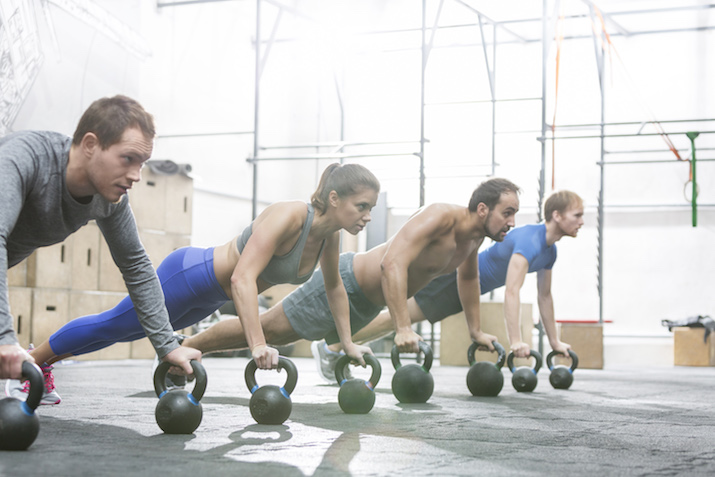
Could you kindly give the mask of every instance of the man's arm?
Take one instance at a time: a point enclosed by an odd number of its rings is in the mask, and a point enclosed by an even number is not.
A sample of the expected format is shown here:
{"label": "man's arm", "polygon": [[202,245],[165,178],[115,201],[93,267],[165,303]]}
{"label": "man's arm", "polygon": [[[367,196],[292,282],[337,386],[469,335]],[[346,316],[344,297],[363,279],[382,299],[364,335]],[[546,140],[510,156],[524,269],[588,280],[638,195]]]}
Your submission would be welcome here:
{"label": "man's arm", "polygon": [[505,296],[504,311],[507,334],[510,344],[510,348],[516,357],[528,357],[530,352],[531,346],[522,340],[520,324],[520,291],[528,272],[529,264],[526,258],[520,254],[516,253],[512,255],[508,265],[505,286]]}
{"label": "man's arm", "polygon": [[173,331],[165,305],[165,298],[158,278],[150,260],[139,239],[137,228],[126,197],[122,203],[110,217],[96,221],[104,236],[115,263],[121,271],[139,321],[160,358],[179,366],[188,374],[194,373],[189,362],[192,359],[201,360],[201,353],[191,348],[181,347],[174,336]]}
{"label": "man's arm", "polygon": [[400,352],[417,352],[421,337],[412,330],[411,323],[407,307],[408,291],[408,269],[422,252],[450,226],[440,206],[430,206],[413,216],[397,233],[393,238],[381,262],[381,282],[383,295],[393,321],[396,335],[394,341]]}
{"label": "man's arm", "polygon": [[372,353],[369,347],[355,344],[352,338],[350,318],[350,307],[348,295],[339,272],[339,231],[328,239],[323,253],[320,260],[321,269],[323,274],[326,295],[343,351],[362,366],[366,366],[363,355]]}
{"label": "man's arm", "polygon": [[571,347],[567,344],[560,341],[557,335],[553,299],[551,292],[552,270],[543,269],[537,272],[537,280],[538,304],[542,324],[549,340],[550,346],[557,352],[565,356],[568,356],[568,351]]}
{"label": "man's arm", "polygon": [[18,162],[17,158],[22,151],[1,149],[0,154],[0,210],[0,379],[10,378],[20,379],[22,375],[21,370],[22,362],[26,360],[33,361],[29,354],[19,346],[15,332],[9,304],[7,274],[9,266],[8,259],[7,241],[14,228],[23,206],[24,190],[24,177],[32,175],[31,160],[27,165]]}
{"label": "man's arm", "polygon": [[471,339],[492,351],[494,350],[492,342],[497,340],[496,336],[484,333],[481,329],[480,324],[480,286],[478,270],[478,249],[477,247],[464,262],[458,267],[457,274],[457,287],[460,301],[462,305],[470,334]]}
{"label": "man's arm", "polygon": [[[26,359],[33,363],[34,360],[18,343],[16,334],[13,327],[13,321],[9,304],[8,285],[7,278],[8,264],[4,226],[0,224],[0,228],[4,232],[0,232],[0,379],[22,379],[22,364]],[[0,210],[0,222],[3,222],[6,217],[4,211]]]}

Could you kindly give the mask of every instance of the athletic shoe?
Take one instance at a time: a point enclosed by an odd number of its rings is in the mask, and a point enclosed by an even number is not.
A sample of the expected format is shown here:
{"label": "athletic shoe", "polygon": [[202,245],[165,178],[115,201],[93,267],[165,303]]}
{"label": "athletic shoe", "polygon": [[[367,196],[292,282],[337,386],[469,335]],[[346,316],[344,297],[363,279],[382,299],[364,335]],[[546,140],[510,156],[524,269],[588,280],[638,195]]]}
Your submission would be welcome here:
{"label": "athletic shoe", "polygon": [[[54,383],[54,377],[52,373],[53,366],[45,365],[42,369],[45,386],[40,403],[42,405],[53,405],[61,403],[61,397],[57,392]],[[23,381],[10,379],[6,381],[5,391],[7,396],[15,398],[22,401],[26,400],[29,394],[30,386],[30,382],[27,380]]]}
{"label": "athletic shoe", "polygon": [[[328,349],[326,342],[323,340],[319,341],[313,341],[311,344],[311,350],[316,363],[319,375],[327,382],[330,384],[338,384],[335,373],[335,366],[338,360],[344,353],[336,353]],[[352,379],[352,374],[348,366],[347,368],[346,366],[344,376],[347,379]]]}
{"label": "athletic shoe", "polygon": [[[187,383],[187,377],[184,375],[178,375],[170,373],[167,373],[165,380],[165,384],[167,391],[174,389],[184,389]],[[152,383],[154,377],[155,371],[161,361],[159,359],[157,354],[155,356],[152,367]],[[186,339],[185,335],[174,333],[174,336],[176,336],[180,345]]]}

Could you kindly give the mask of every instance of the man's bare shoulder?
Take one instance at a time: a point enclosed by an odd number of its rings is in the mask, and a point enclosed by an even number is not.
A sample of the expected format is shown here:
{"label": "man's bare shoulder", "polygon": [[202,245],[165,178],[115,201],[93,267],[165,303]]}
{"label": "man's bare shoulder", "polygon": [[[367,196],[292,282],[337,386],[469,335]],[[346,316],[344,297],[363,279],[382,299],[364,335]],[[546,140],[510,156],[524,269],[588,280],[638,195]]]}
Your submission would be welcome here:
{"label": "man's bare shoulder", "polygon": [[456,216],[461,212],[465,210],[465,207],[453,204],[445,203],[434,203],[422,207],[418,211],[414,213],[410,219],[418,218],[443,218],[448,220],[452,217]]}

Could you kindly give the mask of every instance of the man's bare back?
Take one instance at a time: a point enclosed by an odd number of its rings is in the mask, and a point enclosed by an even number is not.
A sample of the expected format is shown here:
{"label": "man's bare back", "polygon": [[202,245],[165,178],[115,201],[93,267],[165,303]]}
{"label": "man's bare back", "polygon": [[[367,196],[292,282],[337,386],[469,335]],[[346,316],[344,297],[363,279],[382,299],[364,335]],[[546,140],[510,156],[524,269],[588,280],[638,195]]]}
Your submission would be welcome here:
{"label": "man's bare back", "polygon": [[409,262],[407,273],[407,297],[411,297],[434,278],[453,271],[475,250],[479,248],[485,236],[481,231],[474,231],[467,228],[468,211],[465,207],[449,204],[434,204],[420,210],[398,233],[385,243],[366,252],[355,254],[353,265],[357,281],[367,298],[372,302],[379,305],[386,305],[382,284],[383,262],[385,258],[407,252],[408,244],[415,241],[413,237],[419,227],[410,222],[418,216],[425,221],[437,222],[438,232],[419,244],[424,246],[417,251],[415,258]]}

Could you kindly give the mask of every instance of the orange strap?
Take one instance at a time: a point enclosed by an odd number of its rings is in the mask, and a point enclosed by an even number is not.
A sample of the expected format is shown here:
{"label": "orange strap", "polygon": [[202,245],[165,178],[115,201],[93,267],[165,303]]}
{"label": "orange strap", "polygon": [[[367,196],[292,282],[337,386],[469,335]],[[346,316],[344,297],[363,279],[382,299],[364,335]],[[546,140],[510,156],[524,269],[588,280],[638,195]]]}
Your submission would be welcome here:
{"label": "orange strap", "polygon": [[[641,102],[641,107],[646,110],[651,119],[651,122],[654,126],[656,130],[668,147],[678,160],[683,160],[679,153],[662,126],[655,118],[651,111]],[[609,52],[615,53],[615,54],[622,66],[631,84],[631,88],[633,89],[632,80],[625,67],[625,65],[613,43],[606,29],[605,21],[599,9],[594,5],[593,7],[599,19],[602,31],[607,43]],[[692,163],[691,165],[690,175],[692,179]],[[612,61],[612,55],[609,55],[609,61]],[[595,25],[591,25],[594,29],[595,32]],[[605,51],[605,48],[601,48]]]}

